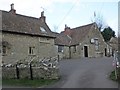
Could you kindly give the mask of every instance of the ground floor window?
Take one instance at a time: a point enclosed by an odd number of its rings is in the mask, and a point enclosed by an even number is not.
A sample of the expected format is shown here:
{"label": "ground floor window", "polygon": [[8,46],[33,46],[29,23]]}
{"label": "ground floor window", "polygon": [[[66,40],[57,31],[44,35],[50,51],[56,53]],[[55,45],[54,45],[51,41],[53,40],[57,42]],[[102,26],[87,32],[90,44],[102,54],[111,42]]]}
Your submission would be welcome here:
{"label": "ground floor window", "polygon": [[29,53],[30,55],[34,55],[35,53],[35,47],[29,47]]}
{"label": "ground floor window", "polygon": [[73,52],[75,53],[76,52],[76,48],[78,47],[74,46],[73,47]]}
{"label": "ground floor window", "polygon": [[7,47],[6,46],[2,46],[2,54],[5,55],[7,54]]}
{"label": "ground floor window", "polygon": [[58,45],[58,52],[63,52],[63,50],[64,46]]}

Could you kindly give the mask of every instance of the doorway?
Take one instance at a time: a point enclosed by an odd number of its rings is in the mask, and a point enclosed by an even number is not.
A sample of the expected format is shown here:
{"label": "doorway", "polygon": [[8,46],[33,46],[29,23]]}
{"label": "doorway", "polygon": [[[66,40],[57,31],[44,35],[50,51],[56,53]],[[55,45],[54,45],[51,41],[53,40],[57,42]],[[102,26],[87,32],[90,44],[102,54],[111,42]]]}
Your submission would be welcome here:
{"label": "doorway", "polygon": [[105,47],[105,56],[107,56],[107,49]]}
{"label": "doorway", "polygon": [[88,57],[88,46],[84,46],[84,57]]}

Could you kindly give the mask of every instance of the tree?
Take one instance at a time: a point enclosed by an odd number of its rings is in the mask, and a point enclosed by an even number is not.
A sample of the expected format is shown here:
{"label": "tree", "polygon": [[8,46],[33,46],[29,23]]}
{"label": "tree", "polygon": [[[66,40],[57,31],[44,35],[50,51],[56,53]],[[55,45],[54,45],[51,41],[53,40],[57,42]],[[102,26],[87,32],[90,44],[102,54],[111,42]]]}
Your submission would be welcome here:
{"label": "tree", "polygon": [[58,26],[55,25],[53,26],[54,30],[52,31],[57,32],[58,30]]}
{"label": "tree", "polygon": [[106,27],[107,26],[103,17],[100,13],[96,14],[96,12],[94,12],[94,16],[92,20],[92,22],[95,22],[97,24],[98,28],[100,31]]}
{"label": "tree", "polygon": [[108,27],[106,28],[101,32],[105,41],[107,42],[112,38],[110,37],[115,37],[115,31],[113,31],[111,27]]}

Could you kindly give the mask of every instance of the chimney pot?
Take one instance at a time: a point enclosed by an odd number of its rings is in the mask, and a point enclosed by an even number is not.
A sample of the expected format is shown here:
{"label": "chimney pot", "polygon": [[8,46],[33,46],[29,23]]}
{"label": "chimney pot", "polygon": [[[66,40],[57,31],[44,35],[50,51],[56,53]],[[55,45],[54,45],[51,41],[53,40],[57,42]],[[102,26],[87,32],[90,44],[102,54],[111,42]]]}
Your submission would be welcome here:
{"label": "chimney pot", "polygon": [[14,10],[14,4],[12,2],[11,6],[11,10]]}
{"label": "chimney pot", "polygon": [[71,28],[66,25],[68,24],[65,24],[65,30],[69,29]]}
{"label": "chimney pot", "polygon": [[14,8],[14,4],[13,3],[9,6],[11,6],[11,10],[9,12],[13,14],[16,14],[16,10]]}
{"label": "chimney pot", "polygon": [[71,27],[69,27],[65,24],[64,34],[70,36],[71,38],[71,32],[72,32],[70,28]]}
{"label": "chimney pot", "polygon": [[66,29],[68,27],[66,23],[65,26]]}
{"label": "chimney pot", "polygon": [[41,12],[41,17],[45,16],[44,15],[44,11]]}
{"label": "chimney pot", "polygon": [[44,15],[44,10],[43,12],[42,10],[40,19],[42,22],[46,22],[46,17]]}

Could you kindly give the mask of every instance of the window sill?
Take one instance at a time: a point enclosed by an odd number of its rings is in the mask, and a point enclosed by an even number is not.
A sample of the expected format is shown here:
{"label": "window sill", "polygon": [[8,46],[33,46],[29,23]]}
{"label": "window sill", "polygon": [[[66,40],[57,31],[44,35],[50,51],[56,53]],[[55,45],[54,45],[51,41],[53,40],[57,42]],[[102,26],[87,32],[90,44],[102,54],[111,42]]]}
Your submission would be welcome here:
{"label": "window sill", "polygon": [[28,54],[28,56],[36,56],[36,54]]}
{"label": "window sill", "polygon": [[60,53],[64,53],[62,52],[57,52]]}

